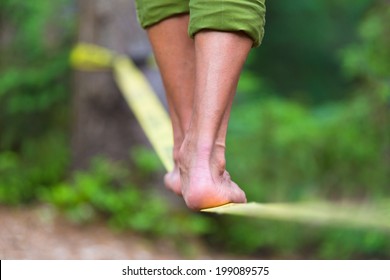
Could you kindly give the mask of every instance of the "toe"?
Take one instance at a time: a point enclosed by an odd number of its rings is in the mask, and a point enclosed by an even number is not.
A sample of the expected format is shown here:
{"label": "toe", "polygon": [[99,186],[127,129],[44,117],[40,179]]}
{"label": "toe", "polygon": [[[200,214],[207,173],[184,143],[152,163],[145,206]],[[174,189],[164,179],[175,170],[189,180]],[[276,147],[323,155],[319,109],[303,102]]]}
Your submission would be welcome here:
{"label": "toe", "polygon": [[232,202],[237,203],[246,203],[247,201],[245,193],[236,183],[232,182],[231,181],[232,186],[231,199]]}
{"label": "toe", "polygon": [[181,188],[180,178],[178,174],[174,174],[176,173],[174,171],[167,173],[164,177],[164,184],[166,187],[168,189],[180,196],[182,195]]}

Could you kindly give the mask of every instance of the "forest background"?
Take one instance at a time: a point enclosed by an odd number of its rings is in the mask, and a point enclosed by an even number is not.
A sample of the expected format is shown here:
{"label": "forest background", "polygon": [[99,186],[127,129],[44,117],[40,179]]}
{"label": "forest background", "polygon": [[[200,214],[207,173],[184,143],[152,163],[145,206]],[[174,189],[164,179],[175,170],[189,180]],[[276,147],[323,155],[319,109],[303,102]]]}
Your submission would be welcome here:
{"label": "forest background", "polygon": [[[101,104],[112,97],[97,97],[79,98],[77,93],[88,81],[84,76],[100,74],[75,74],[70,65],[69,53],[80,38],[80,27],[87,18],[80,10],[87,1],[64,0],[54,1],[0,0],[0,204],[16,207],[38,204],[51,204],[73,222],[92,223],[97,219],[103,219],[114,229],[137,231],[151,238],[165,237],[174,239],[179,247],[195,236],[216,250],[263,258],[314,258],[333,259],[390,258],[390,239],[388,233],[374,230],[331,227],[321,228],[309,225],[237,217],[196,214],[174,203],[164,195],[162,182],[163,167],[140,133],[135,122],[129,122],[138,132],[125,134],[132,139],[129,149],[120,148],[120,156],[94,146],[94,138],[80,134],[84,122],[77,108],[93,107],[93,114],[103,114],[123,126],[128,124]],[[228,169],[234,179],[246,192],[249,200],[261,202],[293,202],[313,200],[349,201],[358,204],[389,205],[390,194],[390,0],[311,0],[291,1],[274,0],[267,2],[266,34],[262,46],[252,51],[242,74],[231,118],[227,147]],[[96,147],[84,156],[82,145]],[[116,96],[114,104],[125,102]],[[153,67],[149,57],[144,64]],[[82,144],[74,143],[83,136]]]}

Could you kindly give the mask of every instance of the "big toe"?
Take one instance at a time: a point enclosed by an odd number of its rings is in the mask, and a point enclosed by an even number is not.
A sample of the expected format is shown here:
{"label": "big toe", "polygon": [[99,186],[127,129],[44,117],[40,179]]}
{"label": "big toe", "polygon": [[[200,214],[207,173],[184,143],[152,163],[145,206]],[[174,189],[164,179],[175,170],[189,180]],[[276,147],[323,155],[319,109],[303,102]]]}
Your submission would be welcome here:
{"label": "big toe", "polygon": [[247,201],[245,193],[238,185],[233,182],[232,183],[232,191],[230,197],[231,202],[234,203],[246,203]]}
{"label": "big toe", "polygon": [[226,170],[223,175],[223,178],[227,186],[229,186],[231,187],[226,190],[229,192],[228,197],[231,203],[246,203],[247,201],[245,193],[236,183],[232,181],[230,176],[228,172]]}
{"label": "big toe", "polygon": [[166,187],[168,189],[180,196],[182,195],[180,183],[180,177],[176,176],[175,176],[174,172],[170,172],[164,175],[164,184]]}

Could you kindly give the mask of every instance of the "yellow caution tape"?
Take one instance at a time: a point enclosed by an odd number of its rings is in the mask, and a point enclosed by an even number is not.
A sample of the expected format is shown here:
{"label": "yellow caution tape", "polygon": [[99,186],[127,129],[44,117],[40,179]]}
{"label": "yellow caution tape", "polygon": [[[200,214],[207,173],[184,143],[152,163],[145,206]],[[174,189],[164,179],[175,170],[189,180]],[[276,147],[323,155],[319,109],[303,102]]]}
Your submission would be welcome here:
{"label": "yellow caution tape", "polygon": [[[165,167],[169,171],[173,169],[172,149],[173,145],[173,136],[169,116],[141,71],[133,63],[129,58],[114,53],[102,47],[88,44],[78,44],[71,53],[71,62],[74,67],[81,70],[98,70],[113,69],[116,81],[126,100]],[[354,206],[336,205],[327,203],[297,204],[264,204],[253,202],[245,204],[236,204],[232,203],[217,207],[201,210],[205,212],[239,215],[263,218],[318,224],[329,224],[369,227],[380,229],[390,230],[390,211],[382,212],[372,208],[362,208]]]}

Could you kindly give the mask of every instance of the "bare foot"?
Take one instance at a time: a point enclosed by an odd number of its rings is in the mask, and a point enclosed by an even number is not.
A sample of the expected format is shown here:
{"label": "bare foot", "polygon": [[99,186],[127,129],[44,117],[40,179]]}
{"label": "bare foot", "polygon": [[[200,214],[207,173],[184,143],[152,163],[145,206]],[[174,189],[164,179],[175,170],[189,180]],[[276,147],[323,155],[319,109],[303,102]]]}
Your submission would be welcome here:
{"label": "bare foot", "polygon": [[181,186],[180,175],[179,169],[177,164],[175,164],[174,170],[165,174],[164,178],[164,182],[165,186],[167,189],[172,191],[177,194],[177,195],[182,196]]}
{"label": "bare foot", "polygon": [[179,155],[179,150],[183,140],[181,137],[176,137],[174,140],[173,154],[174,168],[173,170],[165,174],[164,179],[164,184],[167,189],[174,192],[176,194],[180,196],[182,196],[181,183],[179,167],[178,161]]}
{"label": "bare foot", "polygon": [[245,193],[241,190],[237,184],[232,181],[229,174],[225,169],[225,157],[224,155],[225,149],[224,145],[216,144],[210,148],[206,147],[202,147],[196,143],[190,141],[187,136],[180,150],[179,164],[182,187],[181,189],[185,202],[189,208],[196,210],[218,206],[232,202],[237,203],[246,203],[246,198]]}

